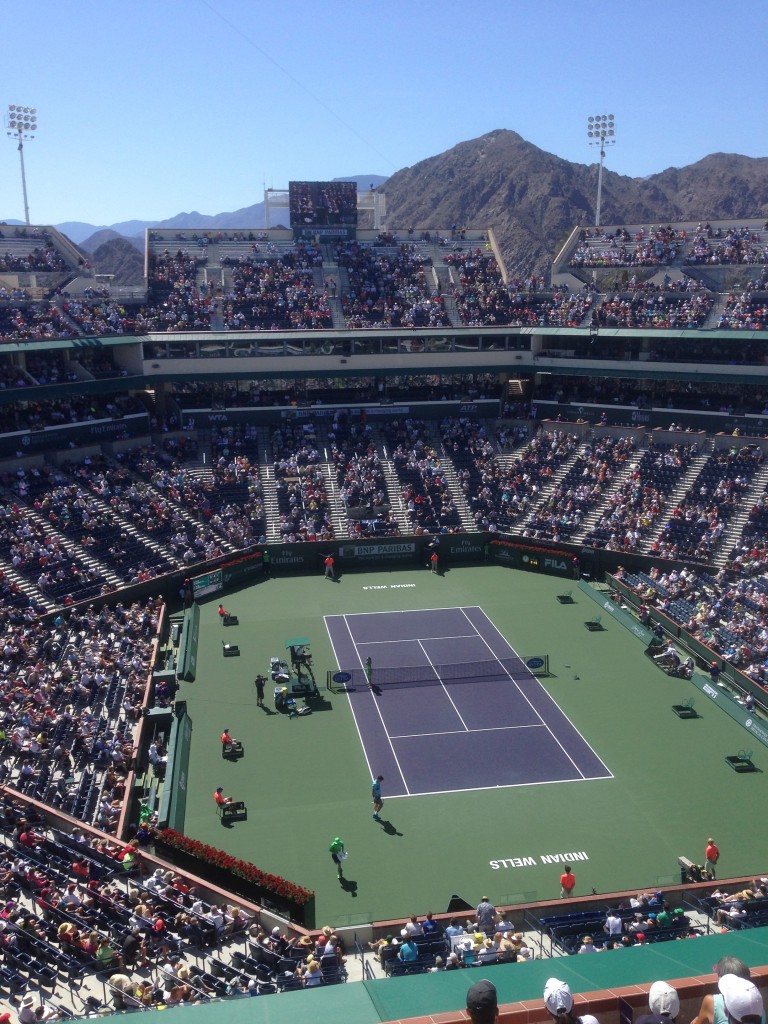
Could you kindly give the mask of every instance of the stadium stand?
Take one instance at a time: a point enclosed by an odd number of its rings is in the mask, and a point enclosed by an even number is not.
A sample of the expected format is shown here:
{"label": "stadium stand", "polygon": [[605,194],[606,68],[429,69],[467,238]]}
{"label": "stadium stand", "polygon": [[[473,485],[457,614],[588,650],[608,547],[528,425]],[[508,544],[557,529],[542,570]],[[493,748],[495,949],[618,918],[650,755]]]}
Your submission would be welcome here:
{"label": "stadium stand", "polygon": [[[346,243],[296,241],[284,231],[155,231],[147,234],[147,288],[130,302],[98,285],[76,251],[49,228],[6,230],[0,241],[0,627],[4,641],[0,694],[5,710],[0,767],[0,878],[12,907],[3,914],[0,998],[35,991],[53,1011],[63,1002],[52,982],[104,978],[109,1006],[134,1009],[317,986],[344,983],[349,973],[340,939],[312,937],[321,967],[310,971],[297,935],[280,941],[234,902],[202,898],[178,872],[143,873],[127,846],[126,810],[134,789],[155,808],[162,790],[166,731],[146,717],[148,681],[163,617],[162,599],[130,600],[125,589],[145,582],[174,597],[177,580],[189,567],[270,543],[475,532],[564,543],[638,561],[623,577],[634,594],[724,661],[736,685],[768,686],[768,481],[763,467],[768,399],[764,384],[767,232],[763,223],[575,228],[549,279],[509,279],[490,231],[364,232]],[[765,926],[768,916],[759,878],[748,895],[707,893],[698,910],[714,924],[733,930]],[[603,918],[591,909],[541,917],[541,932],[559,954],[572,955],[585,933],[601,933]],[[381,955],[385,975],[434,971],[452,952],[441,935],[418,935],[414,964]],[[465,962],[481,966],[528,956],[492,934],[462,953]],[[684,913],[661,929],[643,918],[648,943],[695,935],[701,926]],[[143,412],[150,431],[134,438],[98,432]],[[72,989],[63,1012],[82,1016],[96,1009]],[[151,986],[128,961],[164,961]],[[638,945],[634,907],[623,913],[623,937]],[[45,809],[81,821],[64,831]],[[39,443],[45,429],[58,431],[51,445]]]}

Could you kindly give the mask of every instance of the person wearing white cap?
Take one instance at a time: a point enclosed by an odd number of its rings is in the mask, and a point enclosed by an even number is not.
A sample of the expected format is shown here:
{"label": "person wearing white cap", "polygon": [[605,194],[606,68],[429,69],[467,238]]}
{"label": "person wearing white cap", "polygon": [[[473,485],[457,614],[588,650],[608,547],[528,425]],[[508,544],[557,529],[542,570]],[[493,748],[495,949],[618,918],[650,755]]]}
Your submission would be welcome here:
{"label": "person wearing white cap", "polygon": [[598,1024],[597,1018],[589,1014],[573,1015],[574,998],[567,983],[551,977],[546,983],[544,991],[544,1000],[546,1008],[554,1020],[561,1024]]}
{"label": "person wearing white cap", "polygon": [[760,992],[752,981],[730,974],[725,974],[718,980],[718,988],[723,997],[725,1011],[730,1022],[738,1022],[738,1024],[760,1024],[763,1018],[764,1010],[763,1000]]}
{"label": "person wearing white cap", "polygon": [[[723,995],[718,990],[717,994],[704,996],[697,1016],[693,1024],[728,1024],[728,1016],[724,1007]],[[737,976],[747,980],[751,980],[750,970],[747,964],[738,958],[730,956],[724,956],[715,964],[713,970],[719,979],[728,974]]]}
{"label": "person wearing white cap", "polygon": [[671,1024],[678,1015],[680,1008],[680,1003],[677,991],[664,981],[657,981],[652,984],[648,994],[648,1000],[650,1013],[642,1015],[636,1019],[635,1024]]}

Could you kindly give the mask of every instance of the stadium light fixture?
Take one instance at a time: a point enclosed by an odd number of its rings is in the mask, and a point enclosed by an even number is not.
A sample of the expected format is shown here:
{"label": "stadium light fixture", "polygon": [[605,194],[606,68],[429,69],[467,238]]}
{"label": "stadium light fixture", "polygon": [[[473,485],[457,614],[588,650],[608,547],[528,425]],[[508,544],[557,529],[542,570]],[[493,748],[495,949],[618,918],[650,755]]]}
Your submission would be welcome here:
{"label": "stadium light fixture", "polygon": [[615,122],[613,114],[603,114],[588,117],[587,132],[589,144],[600,147],[600,157],[598,179],[595,226],[600,227],[602,182],[606,146],[615,144]]}
{"label": "stadium light fixture", "polygon": [[30,221],[26,182],[23,148],[25,141],[33,139],[37,128],[37,109],[14,104],[9,104],[6,119],[6,128],[8,137],[16,139],[20,160],[25,218],[26,224],[30,226]]}

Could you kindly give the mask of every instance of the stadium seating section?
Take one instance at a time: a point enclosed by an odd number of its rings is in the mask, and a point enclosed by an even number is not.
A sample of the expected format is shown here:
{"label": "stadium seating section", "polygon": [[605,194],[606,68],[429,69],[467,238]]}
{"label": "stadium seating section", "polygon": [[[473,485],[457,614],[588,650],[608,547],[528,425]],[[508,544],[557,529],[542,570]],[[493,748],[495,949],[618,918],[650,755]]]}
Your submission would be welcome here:
{"label": "stadium seating section", "polygon": [[[656,608],[753,681],[768,689],[768,534],[768,393],[765,389],[768,225],[753,223],[577,228],[554,261],[552,279],[510,277],[490,231],[362,232],[355,239],[298,241],[283,231],[150,231],[146,242],[146,288],[108,288],[71,243],[52,229],[8,227],[0,232],[0,466],[1,783],[31,800],[68,813],[113,841],[60,833],[43,817],[5,794],[0,800],[1,865],[6,896],[16,904],[3,932],[0,988],[12,994],[48,989],[54,1009],[55,981],[114,976],[121,963],[115,940],[138,927],[148,956],[181,954],[187,973],[164,978],[163,1005],[257,991],[261,994],[346,981],[343,949],[320,951],[317,981],[301,973],[306,949],[274,942],[234,907],[217,908],[190,895],[182,878],[140,875],[118,836],[129,774],[152,812],[163,786],[166,727],[148,724],[141,752],[135,750],[164,600],[121,601],[124,588],[201,568],[212,559],[258,545],[479,532],[577,545],[646,559],[621,577],[647,607]],[[768,924],[768,896],[754,893],[737,900],[713,896],[699,908],[717,925],[736,929]],[[544,918],[540,930],[559,953],[576,953],[585,933],[602,936],[603,918],[590,912]],[[388,976],[432,970],[451,950],[440,932],[418,936],[415,960],[381,951],[379,965]],[[127,1009],[158,1003],[157,992],[107,981],[110,1004]],[[645,923],[643,942],[694,935],[687,917],[678,913],[664,928]],[[753,419],[720,435],[688,424],[694,413]],[[514,958],[481,944],[461,957],[482,966]],[[88,881],[116,872],[129,880],[89,896]],[[270,355],[295,357],[296,370],[258,371]],[[106,434],[83,443],[72,430],[99,422]],[[347,364],[357,354],[381,358],[380,372]],[[132,440],[118,432],[132,415],[148,425]],[[474,355],[502,354],[506,361],[496,372]],[[650,410],[668,416],[664,428],[645,429]],[[534,368],[515,376],[509,369],[518,356]],[[194,373],[170,360],[208,360]],[[167,709],[173,694],[158,689],[155,706]],[[628,907],[623,935],[638,943]],[[717,371],[736,366],[741,378],[717,379]],[[328,360],[327,368],[307,370],[306,359]],[[431,355],[424,372],[408,359]],[[228,360],[249,361],[228,375]],[[50,447],[32,442],[53,432]]]}

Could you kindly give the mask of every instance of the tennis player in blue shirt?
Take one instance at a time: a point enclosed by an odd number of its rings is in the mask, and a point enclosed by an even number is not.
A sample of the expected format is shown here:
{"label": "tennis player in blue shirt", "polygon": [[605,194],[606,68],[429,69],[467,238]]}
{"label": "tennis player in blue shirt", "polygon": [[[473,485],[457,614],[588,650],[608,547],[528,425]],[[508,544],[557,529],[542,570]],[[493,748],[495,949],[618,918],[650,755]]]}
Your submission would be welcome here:
{"label": "tennis player in blue shirt", "polygon": [[381,784],[383,781],[383,776],[380,775],[372,780],[372,787],[371,787],[374,811],[373,818],[376,821],[381,821],[380,812],[383,806],[383,801],[381,791]]}

